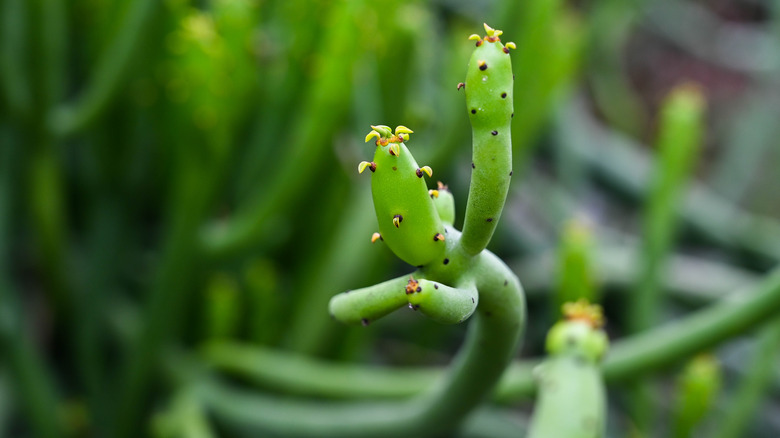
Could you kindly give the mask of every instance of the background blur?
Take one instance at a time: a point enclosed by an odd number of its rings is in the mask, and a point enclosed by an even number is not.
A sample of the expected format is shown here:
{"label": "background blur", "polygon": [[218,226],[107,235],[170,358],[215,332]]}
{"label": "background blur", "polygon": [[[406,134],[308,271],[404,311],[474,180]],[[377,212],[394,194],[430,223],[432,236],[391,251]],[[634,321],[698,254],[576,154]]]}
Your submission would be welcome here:
{"label": "background blur", "polygon": [[[492,249],[515,269],[528,294],[530,323],[521,356],[538,356],[566,285],[560,270],[566,245],[584,241],[586,293],[604,303],[611,338],[626,336],[626,307],[648,263],[644,250],[652,233],[643,227],[657,157],[658,112],[669,92],[682,84],[699,89],[706,101],[705,128],[690,168],[670,190],[673,228],[655,279],[663,298],[658,325],[755,282],[780,259],[780,147],[780,1],[758,0],[569,1],[557,0],[436,1],[170,0],[0,0],[0,436],[195,436],[174,420],[183,371],[201,363],[200,347],[206,342],[231,342],[340,361],[394,365],[446,364],[461,342],[464,327],[440,327],[406,311],[366,328],[347,328],[328,319],[327,302],[337,292],[380,282],[410,270],[383,246],[369,244],[376,227],[367,177],[358,175],[355,166],[374,152],[362,141],[371,124],[406,125],[415,131],[409,147],[453,191],[462,217],[470,168],[470,131],[462,89],[458,92],[473,45],[466,36],[482,32],[483,21],[503,31],[502,41],[515,41],[514,182]],[[709,356],[717,365],[717,389],[696,427],[680,436],[712,436],[741,387],[754,388],[736,436],[773,437],[780,435],[778,368],[780,329],[771,327],[725,344]],[[660,375],[656,400],[659,419],[676,418],[683,370],[674,367]],[[618,387],[612,388],[609,427],[613,437],[635,432]],[[233,428],[196,410],[184,416],[216,436],[234,436]],[[659,422],[645,436],[672,436],[672,420]],[[532,404],[523,401],[511,410],[522,424]]]}

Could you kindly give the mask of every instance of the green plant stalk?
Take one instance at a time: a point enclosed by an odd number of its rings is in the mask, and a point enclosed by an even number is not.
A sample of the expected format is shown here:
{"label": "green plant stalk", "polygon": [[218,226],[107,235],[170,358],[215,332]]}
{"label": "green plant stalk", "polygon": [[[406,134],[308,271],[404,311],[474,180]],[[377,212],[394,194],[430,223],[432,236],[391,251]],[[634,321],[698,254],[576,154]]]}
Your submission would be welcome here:
{"label": "green plant stalk", "polygon": [[604,420],[606,413],[606,394],[601,374],[597,366],[583,364],[573,357],[564,356],[545,361],[542,365],[542,379],[533,419],[528,437],[533,438],[552,437],[587,438],[603,436]]}
{"label": "green plant stalk", "polygon": [[662,109],[660,130],[658,140],[659,167],[656,168],[648,202],[643,218],[643,235],[642,268],[635,295],[630,301],[629,314],[630,329],[635,332],[646,329],[658,322],[662,292],[658,286],[669,251],[672,249],[676,226],[675,213],[687,179],[695,162],[702,136],[702,121],[704,106],[703,97],[700,91],[689,86],[684,86],[672,92]]}
{"label": "green plant stalk", "polygon": [[549,330],[546,340],[546,349],[550,356],[533,371],[539,386],[539,394],[530,425],[529,438],[561,437],[578,438],[599,438],[605,435],[607,409],[605,387],[599,368],[599,363],[608,349],[609,341],[601,327],[603,323],[602,310],[597,306],[590,305],[585,299],[567,303],[563,311],[564,319],[559,321]]}
{"label": "green plant stalk", "polygon": [[755,417],[761,402],[767,395],[775,374],[777,360],[780,353],[780,321],[776,320],[764,327],[760,333],[751,363],[739,383],[735,394],[731,396],[725,415],[717,424],[717,438],[732,438],[746,436],[749,432],[749,425],[751,421]]}
{"label": "green plant stalk", "polygon": [[21,0],[7,0],[2,3],[1,26],[2,31],[0,41],[0,92],[4,97],[9,111],[14,118],[24,120],[30,117],[32,102],[27,61],[24,55],[27,51],[28,42],[26,38],[28,15],[26,2]]}
{"label": "green plant stalk", "polygon": [[[454,430],[463,418],[487,396],[514,354],[524,325],[525,307],[521,288],[516,278],[498,258],[487,251],[473,258],[463,255],[464,260],[469,260],[480,299],[476,320],[471,323],[465,344],[453,363],[450,372],[409,402],[396,404],[333,405],[321,408],[297,402],[278,404],[284,407],[284,415],[280,414],[277,409],[257,411],[257,417],[269,432],[297,437],[308,436],[364,436],[368,429],[373,436],[422,436]],[[369,316],[375,317],[409,303],[404,289],[408,277],[401,277],[382,286],[352,292],[335,297],[331,309],[338,312],[342,318],[359,323]],[[227,399],[214,389],[203,392],[204,401],[219,418],[241,420],[241,411],[251,405],[236,402],[232,395]],[[364,296],[366,305],[356,307],[363,311],[352,313],[355,306],[348,306],[342,301],[346,295],[352,301]],[[448,245],[456,245],[457,231],[449,230],[447,239]],[[382,299],[373,301],[368,304],[369,295],[382,294]]]}
{"label": "green plant stalk", "polygon": [[44,359],[37,350],[19,315],[24,315],[11,280],[12,276],[10,271],[12,232],[13,228],[12,217],[19,176],[15,168],[18,148],[8,146],[14,143],[4,126],[0,126],[0,138],[7,147],[2,148],[0,163],[0,296],[3,320],[0,326],[0,344],[11,373],[22,411],[25,415],[34,434],[44,438],[56,438],[62,436],[61,427],[53,413],[57,412],[58,396],[53,379]]}
{"label": "green plant stalk", "polygon": [[281,332],[282,321],[280,315],[281,300],[278,273],[278,269],[271,260],[264,259],[251,259],[243,269],[243,280],[248,301],[249,313],[254,316],[249,322],[249,339],[253,342],[259,344],[272,344],[277,341]]}
{"label": "green plant stalk", "polygon": [[204,335],[205,339],[228,338],[236,336],[240,318],[240,312],[242,305],[242,297],[236,279],[227,273],[218,272],[212,275],[203,291],[204,295]]}
{"label": "green plant stalk", "polygon": [[[673,90],[662,107],[658,146],[659,165],[653,178],[647,207],[643,216],[643,245],[641,269],[637,289],[628,306],[628,327],[633,333],[644,330],[659,322],[663,291],[659,288],[660,278],[663,274],[668,255],[673,246],[676,226],[676,210],[685,186],[685,181],[694,164],[702,137],[704,101],[701,91],[691,85],[685,85]],[[653,409],[649,394],[652,389],[648,382],[637,381],[635,385],[635,392],[632,397],[632,415],[640,431],[647,431],[653,423]]]}
{"label": "green plant stalk", "polygon": [[472,173],[461,241],[461,245],[465,253],[473,256],[485,249],[492,236],[501,215],[508,191],[512,172],[511,121],[514,113],[513,106],[514,80],[509,49],[498,40],[494,42],[480,39],[470,59],[465,84],[467,109],[472,126]]}
{"label": "green plant stalk", "polygon": [[196,272],[201,259],[196,237],[206,213],[214,183],[213,177],[221,170],[215,160],[203,160],[192,153],[191,143],[187,142],[188,149],[179,144],[181,155],[178,161],[181,166],[173,177],[165,228],[167,231],[160,250],[161,254],[154,280],[149,289],[141,327],[128,352],[120,379],[121,383],[113,436],[122,437],[133,435],[137,430],[151,384],[153,373],[158,363],[164,344],[177,337],[180,329],[188,282],[192,280],[190,273]]}
{"label": "green plant stalk", "polygon": [[[393,137],[389,129],[376,127],[369,135],[382,131],[382,137],[378,139],[372,163],[361,162],[361,172],[365,170],[365,163],[372,173],[371,182],[373,200],[380,234],[386,245],[401,259],[414,266],[425,265],[440,257],[445,249],[444,230],[429,193],[423,176],[427,173],[430,178],[432,171],[429,167],[420,168],[402,140],[387,142],[385,137]],[[396,131],[396,136],[402,131],[400,126]]]}
{"label": "green plant stalk", "polygon": [[[734,293],[711,305],[682,318],[614,342],[602,365],[602,372],[607,383],[618,384],[668,368],[694,355],[711,349],[726,340],[761,325],[774,316],[780,308],[780,268],[776,268],[756,285]],[[433,381],[439,379],[444,371],[438,367],[422,367],[403,369],[333,363],[234,342],[220,342],[209,345],[202,353],[207,363],[230,373],[235,373],[261,386],[298,394],[345,398],[362,398],[379,397],[398,398],[417,394],[427,389]],[[531,372],[540,360],[514,361],[504,375],[494,396],[497,401],[510,402],[531,396],[537,389]],[[357,376],[354,386],[347,384],[353,376]]]}
{"label": "green plant stalk", "polygon": [[572,220],[565,227],[562,234],[562,240],[559,251],[558,273],[559,282],[557,289],[555,305],[555,320],[560,318],[563,304],[569,302],[577,302],[580,298],[592,303],[597,302],[595,286],[592,271],[592,243],[591,232],[587,225],[576,220]]}
{"label": "green plant stalk", "polygon": [[720,365],[715,357],[707,354],[703,354],[693,358],[686,365],[678,379],[676,401],[674,411],[673,437],[678,438],[685,438],[693,436],[696,428],[703,420],[717,398],[722,384],[722,376]]}
{"label": "green plant stalk", "polygon": [[89,86],[71,103],[63,104],[53,109],[49,115],[48,125],[50,130],[58,137],[64,137],[75,133],[85,128],[98,118],[111,101],[118,91],[139,44],[143,37],[143,33],[160,4],[153,0],[139,0],[133,2],[123,21],[115,39],[105,51],[91,76]]}
{"label": "green plant stalk", "polygon": [[29,205],[32,226],[35,231],[35,246],[41,261],[42,278],[57,318],[62,322],[67,320],[72,309],[71,297],[67,290],[68,284],[65,257],[66,246],[65,207],[62,190],[62,171],[54,145],[43,132],[33,133],[36,143],[30,154],[28,164],[29,168],[28,179],[29,194],[27,198]]}
{"label": "green plant stalk", "polygon": [[263,388],[304,396],[353,399],[372,398],[400,399],[416,395],[427,388],[436,380],[442,377],[443,369],[430,367],[410,368],[397,368],[326,361],[298,354],[275,349],[265,348],[237,341],[222,340],[208,343],[201,349],[201,356],[207,365],[232,375],[239,376]]}

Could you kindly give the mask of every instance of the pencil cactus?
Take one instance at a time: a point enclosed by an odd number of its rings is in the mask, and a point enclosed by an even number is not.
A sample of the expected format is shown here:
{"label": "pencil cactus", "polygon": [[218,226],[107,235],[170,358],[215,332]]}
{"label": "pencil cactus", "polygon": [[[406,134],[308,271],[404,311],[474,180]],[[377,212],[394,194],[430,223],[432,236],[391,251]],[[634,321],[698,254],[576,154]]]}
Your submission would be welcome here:
{"label": "pencil cactus", "polygon": [[599,364],[608,347],[608,340],[601,327],[603,323],[600,308],[582,300],[575,303],[565,303],[563,311],[565,320],[557,323],[548,334],[546,347],[551,356],[536,369],[540,392],[529,433],[529,438],[555,437],[588,438],[599,438],[604,436],[606,409],[606,397]]}
{"label": "pencil cactus", "polygon": [[409,418],[400,416],[395,420],[409,431],[394,430],[395,436],[424,435],[426,426],[440,434],[442,423],[452,428],[491,391],[518,347],[525,324],[525,299],[519,280],[500,259],[485,249],[492,235],[505,202],[511,171],[510,125],[512,110],[512,78],[509,49],[500,43],[501,31],[485,26],[487,36],[479,40],[467,73],[465,85],[474,134],[473,172],[463,235],[453,227],[455,212],[453,196],[443,183],[428,191],[423,176],[432,177],[431,168],[419,166],[405,144],[412,131],[402,125],[393,130],[383,125],[373,126],[365,141],[374,139],[377,147],[372,162],[362,161],[358,167],[359,172],[371,171],[373,200],[380,230],[372,238],[373,242],[382,239],[398,257],[418,268],[415,272],[372,286],[340,294],[330,299],[330,314],[343,323],[366,325],[399,308],[408,307],[440,323],[459,323],[476,313],[467,341],[444,384],[421,396],[419,409],[413,410]]}
{"label": "pencil cactus", "polygon": [[361,174],[368,168],[372,174],[372,194],[381,238],[399,258],[415,266],[427,264],[444,252],[444,229],[431,199],[423,176],[432,177],[432,169],[427,166],[420,167],[404,143],[413,131],[403,126],[398,126],[393,133],[387,125],[372,126],[372,131],[367,135],[366,141],[376,138],[376,149],[372,162],[361,162],[358,169]]}
{"label": "pencil cactus", "polygon": [[516,46],[511,42],[504,46],[500,40],[501,31],[492,29],[485,23],[486,37],[474,35],[469,38],[476,41],[476,48],[471,57],[465,83],[467,108],[472,127],[473,152],[472,157],[472,176],[462,238],[463,249],[469,254],[476,254],[486,247],[491,238],[502,212],[512,173],[511,138],[511,121],[513,114],[513,77],[509,51]]}

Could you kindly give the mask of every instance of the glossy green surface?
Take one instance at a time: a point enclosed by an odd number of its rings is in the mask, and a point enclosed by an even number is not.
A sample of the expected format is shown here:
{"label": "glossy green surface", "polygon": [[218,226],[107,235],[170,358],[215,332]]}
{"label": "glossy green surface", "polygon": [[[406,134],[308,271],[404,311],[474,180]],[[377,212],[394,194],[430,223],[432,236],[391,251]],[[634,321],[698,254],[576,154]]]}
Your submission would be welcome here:
{"label": "glossy green surface", "polygon": [[[444,252],[444,242],[434,236],[438,234],[443,235],[444,229],[429,194],[425,180],[425,176],[404,143],[390,143],[385,146],[377,146],[374,157],[376,168],[372,175],[372,193],[380,233],[385,243],[399,258],[412,265],[417,266],[427,264]],[[398,146],[400,152],[398,156],[391,154],[391,148],[394,144]],[[396,227],[393,218],[398,218]]]}

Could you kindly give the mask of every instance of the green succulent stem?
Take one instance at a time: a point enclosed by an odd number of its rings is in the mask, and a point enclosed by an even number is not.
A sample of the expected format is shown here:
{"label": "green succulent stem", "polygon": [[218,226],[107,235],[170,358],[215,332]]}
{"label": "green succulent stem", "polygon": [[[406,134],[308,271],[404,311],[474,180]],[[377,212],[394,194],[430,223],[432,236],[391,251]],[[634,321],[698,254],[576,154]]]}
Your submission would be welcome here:
{"label": "green succulent stem", "polygon": [[[644,222],[643,262],[637,290],[628,307],[630,331],[637,332],[645,329],[658,322],[663,298],[659,284],[669,254],[674,245],[677,223],[675,212],[680,200],[686,180],[694,165],[702,135],[702,123],[705,105],[701,90],[691,85],[683,85],[672,91],[662,109],[660,130],[658,138],[659,165],[654,176],[649,202],[643,218]],[[653,388],[648,382],[638,381],[634,386],[632,415],[639,429],[646,432],[654,422],[654,414],[651,401]]]}
{"label": "green succulent stem", "polygon": [[601,309],[597,306],[589,305],[586,299],[564,304],[563,309],[565,320],[556,323],[548,333],[546,345],[550,356],[534,371],[539,387],[539,395],[531,423],[528,438],[560,437],[581,438],[596,438],[603,437],[605,433],[607,407],[605,386],[599,368],[599,364],[608,347],[608,340],[601,327],[603,320]]}
{"label": "green succulent stem", "polygon": [[513,78],[509,50],[499,40],[493,41],[486,37],[479,40],[470,60],[465,83],[467,110],[472,126],[472,175],[463,229],[462,245],[465,252],[470,255],[476,255],[486,247],[492,236],[503,209],[512,173],[511,121],[513,114]]}
{"label": "green succulent stem", "polygon": [[371,286],[353,291],[344,292],[332,298],[329,306],[331,315],[343,323],[350,324],[361,324],[366,325],[408,304],[405,289],[409,279],[408,274],[400,277]]}
{"label": "green succulent stem", "polygon": [[[323,406],[318,403],[310,404],[254,397],[220,386],[212,386],[202,394],[207,404],[218,417],[236,423],[248,422],[249,409],[254,413],[252,423],[264,431],[287,436],[352,437],[365,436],[366,432],[378,437],[413,436],[428,436],[454,430],[471,410],[488,397],[514,355],[519,343],[525,323],[525,299],[518,279],[496,256],[486,251],[476,257],[468,258],[473,276],[473,286],[479,293],[479,304],[476,316],[470,325],[464,345],[447,372],[409,401],[396,403],[351,403]],[[405,276],[367,288],[338,295],[331,301],[331,311],[337,318],[356,323],[362,322],[366,315],[380,316],[405,305],[407,301],[405,290],[409,277]],[[278,403],[283,404],[285,415],[277,415],[279,408],[265,409]],[[448,230],[448,242],[457,240],[457,230]],[[246,398],[245,402],[235,403],[236,398]]]}
{"label": "green succulent stem", "polygon": [[539,366],[537,372],[539,383],[539,393],[529,433],[528,438],[562,437],[573,438],[598,438],[604,436],[606,409],[606,393],[603,379],[597,364],[583,361],[572,355],[561,355],[552,357]]}
{"label": "green succulent stem", "polygon": [[[766,323],[780,310],[780,268],[776,268],[760,283],[744,290],[734,292],[720,301],[687,316],[629,337],[613,342],[601,366],[602,373],[607,384],[617,384],[641,376],[646,376],[672,366],[694,355],[711,349],[725,340]],[[212,343],[202,352],[206,362],[218,369],[233,373],[262,386],[292,393],[341,398],[397,398],[416,395],[428,389],[432,382],[440,378],[444,371],[438,367],[423,367],[400,369],[332,363],[259,347],[230,342]],[[535,393],[537,386],[531,371],[541,362],[537,359],[517,360],[508,367],[494,395],[494,399],[501,402],[509,402],[527,398]],[[354,385],[348,382],[357,374]]]}
{"label": "green succulent stem", "polygon": [[[492,235],[506,199],[511,173],[511,147],[512,79],[509,49],[499,42],[501,32],[485,25],[487,36],[478,40],[466,80],[467,96],[474,134],[473,175],[463,235],[451,226],[454,219],[454,204],[445,186],[428,192],[423,175],[433,176],[431,167],[419,167],[405,144],[412,132],[408,127],[373,126],[365,141],[375,140],[376,146],[373,162],[362,161],[357,168],[360,174],[369,169],[372,176],[372,194],[382,239],[399,258],[419,268],[408,278],[401,277],[373,286],[337,295],[330,302],[330,314],[343,323],[369,323],[405,305],[441,323],[460,323],[477,311],[463,346],[444,378],[408,402],[395,407],[383,406],[378,412],[375,406],[334,407],[324,416],[310,416],[301,410],[297,423],[280,425],[285,433],[297,436],[361,436],[371,429],[371,436],[423,436],[453,431],[464,417],[489,395],[517,350],[525,325],[525,298],[518,279],[501,260],[485,249]],[[294,404],[290,409],[307,409]]]}

